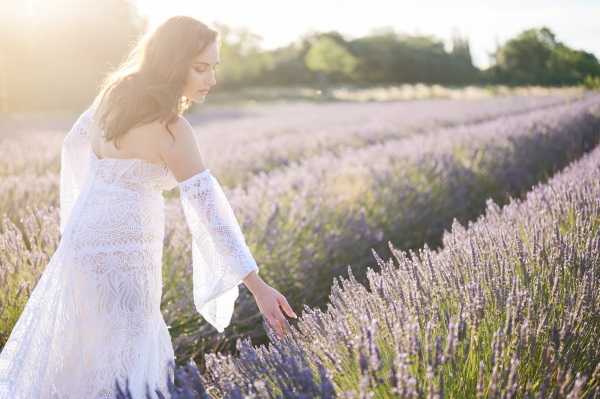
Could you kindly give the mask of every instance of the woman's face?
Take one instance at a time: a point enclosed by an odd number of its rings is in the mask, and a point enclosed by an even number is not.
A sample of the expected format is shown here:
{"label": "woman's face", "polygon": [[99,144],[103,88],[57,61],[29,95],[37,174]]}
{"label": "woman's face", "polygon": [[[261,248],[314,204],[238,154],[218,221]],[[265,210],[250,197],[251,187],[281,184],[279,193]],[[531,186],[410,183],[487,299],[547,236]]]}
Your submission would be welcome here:
{"label": "woman's face", "polygon": [[214,41],[206,47],[204,51],[193,60],[189,70],[188,77],[183,92],[184,96],[194,102],[202,102],[205,98],[211,88],[216,85],[215,72],[216,65],[220,63],[218,42]]}

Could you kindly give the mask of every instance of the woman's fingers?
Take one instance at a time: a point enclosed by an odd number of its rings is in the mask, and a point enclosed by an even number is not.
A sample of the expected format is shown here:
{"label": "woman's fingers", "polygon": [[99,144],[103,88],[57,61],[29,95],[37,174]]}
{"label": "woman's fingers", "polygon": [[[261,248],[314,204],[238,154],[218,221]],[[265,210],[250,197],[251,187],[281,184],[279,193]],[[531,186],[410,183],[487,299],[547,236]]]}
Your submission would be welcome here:
{"label": "woman's fingers", "polygon": [[283,334],[282,328],[278,320],[274,318],[270,319],[269,320],[269,324],[272,329],[277,333],[277,335],[281,337]]}
{"label": "woman's fingers", "polygon": [[287,317],[292,317],[296,318],[298,317],[289,304],[286,298],[280,294],[275,296],[275,305],[270,312],[263,313],[267,322],[271,328],[275,330],[280,337],[283,337],[286,331],[290,329],[290,325],[286,317],[283,312],[289,316]]}
{"label": "woman's fingers", "polygon": [[278,299],[278,302],[288,316],[291,317],[297,318],[298,317],[289,304],[284,296],[280,296]]}
{"label": "woman's fingers", "polygon": [[278,314],[274,314],[269,316],[267,320],[272,328],[275,329],[280,337],[284,336],[285,331],[289,329],[290,327],[289,323],[280,311],[278,311]]}

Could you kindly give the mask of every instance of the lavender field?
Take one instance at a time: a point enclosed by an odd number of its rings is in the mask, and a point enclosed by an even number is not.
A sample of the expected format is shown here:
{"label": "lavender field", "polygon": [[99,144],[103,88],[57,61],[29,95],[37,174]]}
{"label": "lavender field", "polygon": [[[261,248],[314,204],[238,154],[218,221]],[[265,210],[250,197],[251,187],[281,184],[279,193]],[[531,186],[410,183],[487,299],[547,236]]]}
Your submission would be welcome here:
{"label": "lavender field", "polygon": [[[494,97],[478,100],[431,100],[359,104],[353,103],[265,105],[243,108],[224,108],[201,110],[188,118],[196,128],[198,139],[206,162],[226,186],[244,186],[250,177],[288,165],[305,157],[327,152],[334,153],[350,148],[358,148],[441,127],[471,123],[575,101],[588,95],[584,92],[567,91],[537,96],[510,96]],[[26,198],[20,197],[33,195],[32,202],[43,196],[54,201],[56,177],[59,170],[59,157],[62,140],[78,115],[59,114],[31,122],[28,116],[0,122],[0,128],[3,133],[0,137],[0,175],[2,179],[0,209]],[[18,181],[21,177],[34,178],[36,183],[25,189]]]}
{"label": "lavender field", "polygon": [[513,199],[504,208],[489,200],[484,215],[465,226],[455,221],[443,238],[443,248],[435,252],[426,245],[417,251],[402,251],[389,244],[394,257],[385,261],[374,251],[379,271],[368,270],[368,286],[359,284],[349,269],[349,278],[336,278],[326,311],[307,307],[289,335],[281,340],[272,333],[270,346],[253,347],[248,338],[238,341],[240,356],[207,355],[208,371],[205,384],[217,387],[221,395],[232,398],[253,395],[257,397],[408,397],[468,397],[597,398],[600,394],[600,153],[599,147],[544,184],[536,185],[523,201]]}
{"label": "lavender field", "polygon": [[[261,268],[261,276],[285,295],[294,309],[306,309],[291,337],[279,342],[273,335],[265,336],[261,316],[246,289],[241,290],[232,325],[220,335],[195,314],[192,300],[190,240],[176,191],[167,193],[167,231],[163,264],[164,288],[162,308],[180,363],[193,358],[205,374],[206,384],[228,398],[253,393],[260,397],[347,397],[367,397],[367,390],[379,397],[425,397],[436,394],[451,397],[510,397],[530,393],[533,398],[555,390],[556,397],[597,395],[600,376],[590,377],[600,355],[592,343],[598,340],[598,180],[600,155],[584,156],[600,143],[600,93],[588,92],[572,95],[498,97],[478,100],[435,100],[358,104],[285,105],[191,115],[206,162],[224,186],[249,244]],[[72,121],[47,128],[16,129],[19,134],[3,132],[0,149],[0,345],[4,343],[41,272],[58,244],[58,181],[60,144]],[[522,205],[517,199],[583,155],[586,160],[532,191]],[[488,211],[486,216],[466,229],[461,227]],[[251,348],[253,344],[273,343],[270,347]],[[394,257],[398,266],[380,260]],[[236,355],[221,358],[212,352]]]}

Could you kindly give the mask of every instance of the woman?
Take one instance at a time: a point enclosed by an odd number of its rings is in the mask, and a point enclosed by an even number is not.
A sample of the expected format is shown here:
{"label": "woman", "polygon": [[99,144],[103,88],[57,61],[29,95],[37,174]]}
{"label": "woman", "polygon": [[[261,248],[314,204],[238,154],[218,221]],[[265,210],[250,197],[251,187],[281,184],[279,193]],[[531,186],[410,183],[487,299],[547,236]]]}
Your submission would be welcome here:
{"label": "woman", "polygon": [[144,397],[146,385],[167,394],[166,380],[173,380],[174,353],[168,330],[160,311],[162,250],[164,234],[164,205],[162,191],[180,187],[180,199],[191,235],[192,245],[194,303],[199,313],[221,333],[230,323],[239,285],[242,281],[252,293],[263,316],[280,336],[288,323],[281,309],[289,316],[296,317],[284,296],[262,281],[233,212],[217,180],[204,165],[191,126],[182,115],[192,102],[201,102],[215,83],[214,68],[219,62],[219,34],[199,21],[184,15],[169,19],[139,41],[124,64],[105,81],[102,89],[90,107],[77,120],[65,138],[61,155],[60,190],[60,243],[34,289],[0,356],[0,399],[67,398],[107,398],[115,396],[116,381],[123,387],[127,382],[134,397]]}

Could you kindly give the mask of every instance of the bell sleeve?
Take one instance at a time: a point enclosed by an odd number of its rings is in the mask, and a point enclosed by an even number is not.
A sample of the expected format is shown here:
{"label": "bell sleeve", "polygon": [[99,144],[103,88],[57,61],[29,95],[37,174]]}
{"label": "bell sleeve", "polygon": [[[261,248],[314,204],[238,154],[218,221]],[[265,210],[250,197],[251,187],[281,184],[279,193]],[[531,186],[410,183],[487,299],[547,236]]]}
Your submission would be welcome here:
{"label": "bell sleeve", "polygon": [[239,294],[238,286],[249,273],[258,270],[258,266],[249,249],[233,211],[218,181],[211,173],[208,168],[178,183],[180,190],[180,198],[186,221],[192,235],[193,289],[194,304],[199,313],[221,333],[229,325],[233,314],[234,304]]}
{"label": "bell sleeve", "polygon": [[80,115],[63,140],[61,151],[60,178],[59,200],[60,204],[60,233],[63,234],[71,213],[72,208],[80,193],[86,177],[89,168],[91,145],[88,131],[91,122],[92,108],[88,108],[85,112]]}

